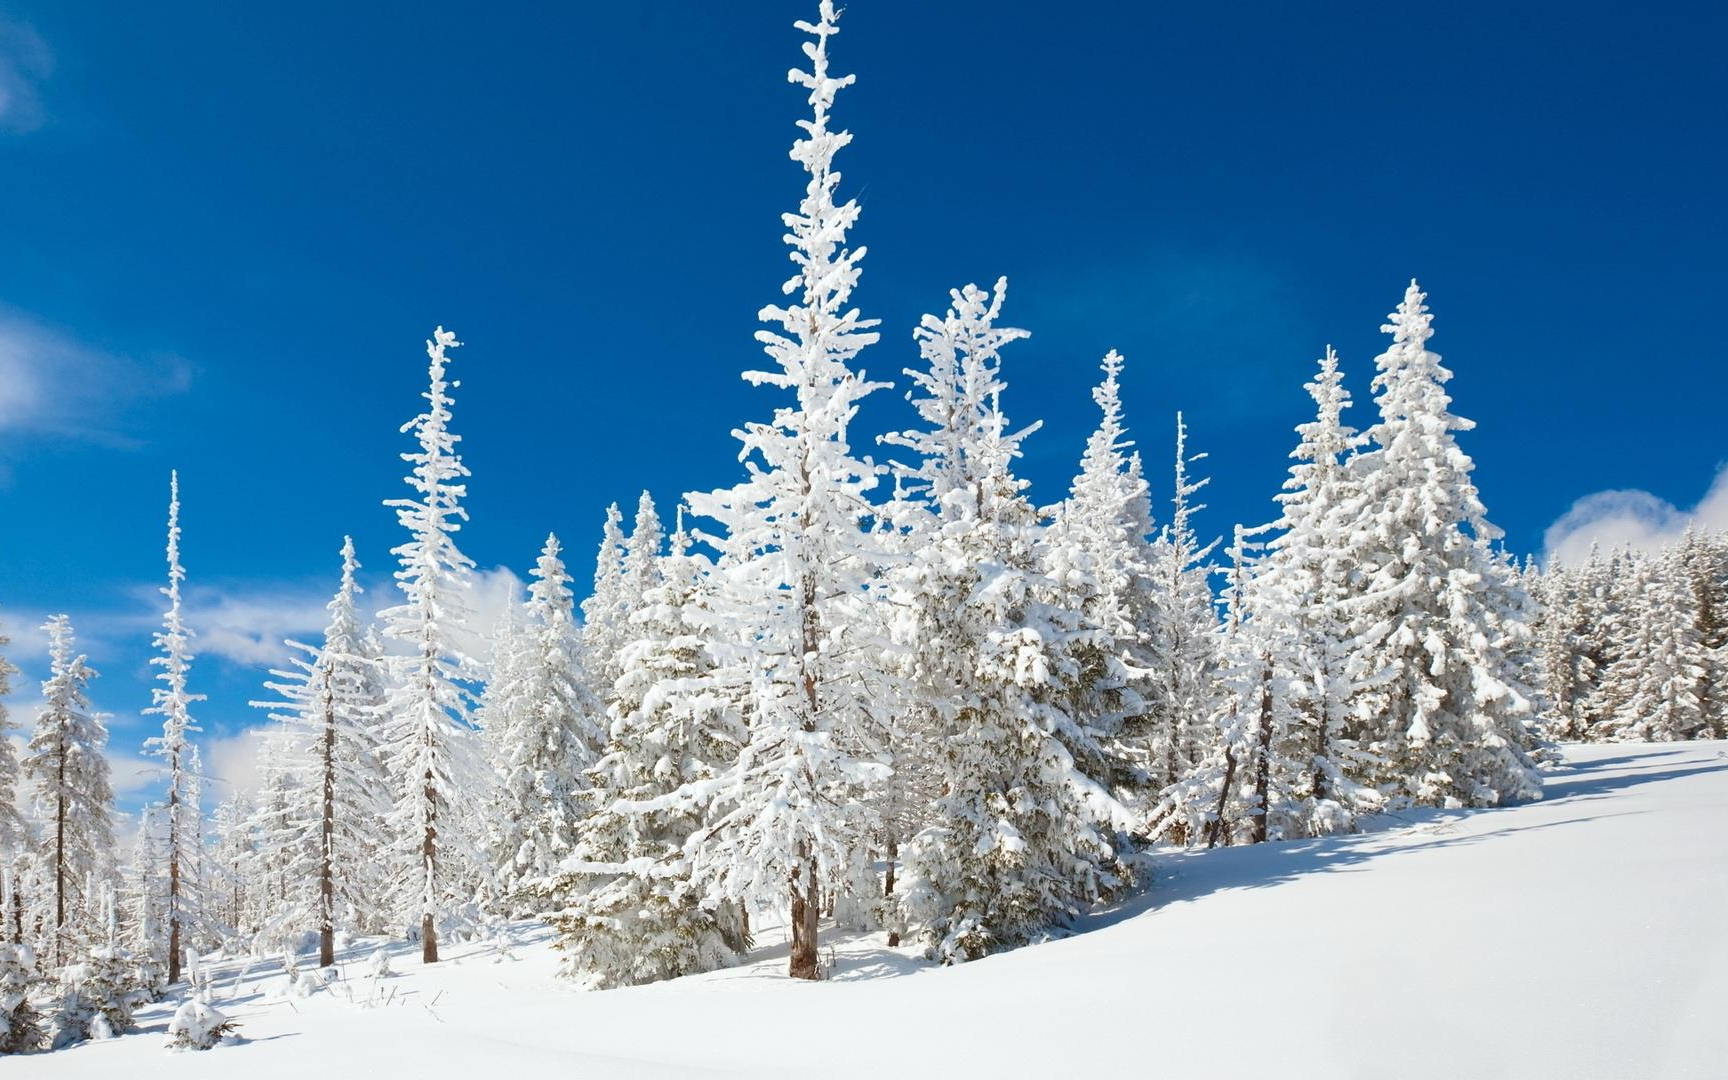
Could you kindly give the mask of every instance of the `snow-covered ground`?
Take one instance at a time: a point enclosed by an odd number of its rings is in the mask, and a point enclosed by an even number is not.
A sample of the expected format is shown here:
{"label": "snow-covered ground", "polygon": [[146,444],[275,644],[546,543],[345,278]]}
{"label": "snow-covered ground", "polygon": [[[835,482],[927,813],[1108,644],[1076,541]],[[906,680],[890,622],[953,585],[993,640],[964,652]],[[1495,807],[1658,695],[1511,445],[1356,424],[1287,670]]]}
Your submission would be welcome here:
{"label": "snow-covered ground", "polygon": [[809,985],[784,978],[785,950],[773,929],[745,967],[655,986],[584,995],[559,985],[546,930],[523,926],[512,958],[487,945],[450,948],[447,962],[427,970],[402,946],[391,978],[372,979],[361,947],[346,954],[340,986],[292,1002],[279,996],[280,965],[248,974],[223,967],[214,1002],[240,1022],[244,1041],[203,1053],[169,1054],[161,1048],[173,1001],[141,1014],[142,1030],[117,1040],[0,1062],[0,1075],[36,1078],[135,1076],[496,1078],[696,1076],[1077,1076],[1112,1070],[1139,1077],[1720,1077],[1728,1075],[1728,743],[1570,747],[1542,802],[1500,810],[1413,814],[1374,834],[1161,857],[1151,894],[1090,919],[1086,933],[951,969],[935,969],[876,935],[832,935],[834,979]]}

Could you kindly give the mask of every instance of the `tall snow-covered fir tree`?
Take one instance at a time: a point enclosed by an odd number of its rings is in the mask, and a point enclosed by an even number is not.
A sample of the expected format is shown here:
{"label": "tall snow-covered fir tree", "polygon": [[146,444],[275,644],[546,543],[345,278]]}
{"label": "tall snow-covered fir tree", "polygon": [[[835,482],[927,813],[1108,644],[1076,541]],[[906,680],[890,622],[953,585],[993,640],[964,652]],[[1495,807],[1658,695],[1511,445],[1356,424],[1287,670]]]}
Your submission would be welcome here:
{"label": "tall snow-covered fir tree", "polygon": [[1152,517],[1148,485],[1140,471],[1123,420],[1119,385],[1124,359],[1113,349],[1101,363],[1105,377],[1091,392],[1103,415],[1089,438],[1068,498],[1054,509],[1054,521],[1045,545],[1045,568],[1065,597],[1100,632],[1099,645],[1079,651],[1083,668],[1070,709],[1076,720],[1099,735],[1107,758],[1096,771],[1120,791],[1141,803],[1165,762],[1159,745],[1170,736],[1154,729],[1152,702],[1156,700],[1154,643],[1159,588],[1150,533]]}
{"label": "tall snow-covered fir tree", "polygon": [[610,703],[613,683],[618,676],[617,654],[628,639],[631,598],[625,582],[626,541],[622,529],[622,513],[614,502],[608,508],[598,551],[592,591],[581,604],[584,652],[592,690],[606,704]]}
{"label": "tall snow-covered fir tree", "polygon": [[95,898],[86,894],[89,888],[110,883],[113,872],[112,785],[106,755],[107,731],[103,716],[92,710],[87,688],[97,674],[82,655],[74,655],[75,639],[68,615],[55,615],[43,626],[49,638],[50,676],[42,685],[43,703],[22,763],[24,776],[31,782],[40,828],[36,840],[38,857],[48,868],[53,890],[51,959],[55,966],[70,963],[98,940],[102,928],[81,921]]}
{"label": "tall snow-covered fir tree", "polygon": [[153,704],[143,713],[162,717],[163,734],[146,741],[145,749],[163,760],[169,783],[163,809],[166,844],[163,869],[167,876],[165,923],[165,957],[161,957],[169,984],[179,980],[183,950],[200,911],[193,868],[199,864],[202,828],[193,791],[198,783],[190,734],[199,731],[190,714],[190,706],[205,696],[188,692],[187,679],[193,657],[189,650],[192,632],[184,623],[180,588],[186,576],[180,562],[179,490],[177,471],[172,473],[167,539],[168,584],[160,590],[169,602],[161,630],[154,635],[154,645],[161,653],[150,662],[161,669],[156,678],[162,685],[152,690]]}
{"label": "tall snow-covered fir tree", "polygon": [[1612,723],[1616,738],[1628,741],[1682,741],[1708,734],[1709,724],[1704,707],[1703,683],[1709,671],[1709,658],[1697,631],[1694,594],[1682,547],[1674,546],[1653,557],[1636,557],[1633,574],[1637,602],[1630,619],[1630,635],[1608,675],[1621,701]]}
{"label": "tall snow-covered fir tree", "polygon": [[713,633],[710,564],[692,546],[680,516],[669,554],[661,558],[633,626],[636,638],[620,651],[621,672],[610,712],[610,732],[602,756],[591,770],[593,811],[581,827],[576,855],[541,893],[562,907],[549,917],[559,931],[564,973],[588,988],[605,988],[656,981],[724,966],[740,954],[748,937],[740,904],[705,898],[692,877],[688,848],[703,828],[707,801],[701,793],[733,764],[747,735],[737,704],[737,687],[724,684],[707,642]]}
{"label": "tall snow-covered fir tree", "polygon": [[887,775],[877,746],[887,718],[875,714],[883,665],[867,585],[877,574],[880,547],[863,525],[877,514],[867,495],[877,485],[879,469],[852,454],[847,430],[862,398],[879,387],[852,366],[859,352],[879,337],[849,304],[864,249],[846,247],[846,235],[860,212],[855,200],[836,204],[834,156],[852,137],[829,129],[829,112],[837,92],[854,80],[829,73],[828,43],[838,29],[832,0],[822,0],[818,22],[796,24],[814,39],[803,46],[810,67],[789,72],[790,80],[808,90],[812,112],[790,154],[810,176],[802,204],[783,218],[796,272],[782,288],[795,302],[763,308],[761,319],[779,327],[757,333],[772,363],[770,370],[745,372],[747,381],[792,393],[768,422],[750,423],[738,432],[750,477],[736,487],[687,497],[694,512],[720,524],[715,610],[725,648],[719,662],[748,671],[749,742],[714,793],[725,806],[695,849],[695,873],[716,900],[785,897],[790,909],[792,977],[811,979],[818,976],[816,938],[821,896],[858,877],[875,824],[863,790]]}
{"label": "tall snow-covered fir tree", "polygon": [[557,536],[550,534],[536,564],[522,621],[509,632],[513,639],[487,687],[483,717],[485,737],[497,776],[492,840],[500,891],[508,906],[525,903],[525,889],[551,875],[573,852],[584,807],[585,771],[596,759],[604,736],[599,705],[589,688],[584,668],[581,634],[574,617],[575,607]]}
{"label": "tall snow-covered fir tree", "polygon": [[1277,499],[1282,511],[1256,579],[1256,601],[1264,616],[1259,633],[1280,632],[1291,639],[1273,652],[1288,659],[1289,668],[1277,674],[1287,685],[1294,709],[1287,757],[1300,760],[1307,780],[1285,834],[1319,835],[1351,828],[1356,814],[1378,806],[1377,793],[1354,780],[1368,769],[1361,752],[1349,735],[1349,710],[1354,694],[1349,672],[1351,644],[1348,604],[1361,582],[1360,532],[1348,518],[1357,491],[1345,457],[1360,444],[1356,432],[1342,421],[1343,411],[1352,405],[1335,352],[1329,345],[1320,360],[1315,378],[1305,386],[1316,407],[1315,420],[1297,426],[1298,444],[1290,455],[1294,463]]}
{"label": "tall snow-covered fir tree", "polygon": [[1219,703],[1218,621],[1209,579],[1212,572],[1210,560],[1218,542],[1200,544],[1192,518],[1206,507],[1191,500],[1209,483],[1209,478],[1191,479],[1189,467],[1207,455],[1188,453],[1186,425],[1181,413],[1177,413],[1171,518],[1154,545],[1155,601],[1151,631],[1150,721],[1146,728],[1154,781],[1161,789],[1177,782],[1212,750],[1215,733],[1208,728]]}
{"label": "tall snow-covered fir tree", "polygon": [[1036,938],[1066,922],[1119,883],[1109,830],[1130,824],[1128,814],[1075,760],[1098,755],[1091,733],[1067,711],[1077,680],[1090,676],[1080,657],[1108,648],[1109,635],[1086,625],[1080,612],[1051,603],[1060,592],[1039,566],[1040,520],[1011,467],[1030,428],[1011,434],[1000,405],[999,349],[1026,332],[995,325],[1006,283],[999,283],[993,295],[972,286],[954,292],[947,317],[926,316],[916,334],[929,369],[912,372],[915,408],[928,427],[888,438],[922,456],[919,464],[901,469],[914,555],[890,574],[897,637],[905,644],[909,666],[906,717],[934,746],[938,798],[931,820],[908,845],[897,921],[944,961],[965,960]]}
{"label": "tall snow-covered fir tree", "polygon": [[401,563],[394,575],[404,602],[380,613],[385,635],[402,650],[385,658],[391,681],[385,705],[384,745],[395,801],[390,817],[392,888],[400,915],[418,920],[424,963],[437,962],[439,921],[455,904],[474,895],[474,883],[486,873],[478,837],[470,835],[472,816],[460,810],[460,799],[474,793],[484,766],[468,714],[472,696],[467,687],[478,667],[458,646],[457,629],[463,621],[473,562],[457,548],[454,537],[468,516],[460,504],[467,491],[461,479],[470,475],[456,450],[460,438],[449,429],[452,401],[446,379],[447,351],[461,344],[440,326],[427,344],[429,380],[426,409],[400,429],[414,434],[419,447],[401,457],[413,467],[407,479],[413,498],[388,500],[410,540],[391,550]]}
{"label": "tall snow-covered fir tree", "polygon": [[361,590],[354,577],[359,565],[351,538],[344,538],[340,585],[327,608],[330,618],[320,646],[289,642],[299,655],[292,658],[292,671],[272,671],[277,681],[265,683],[281,700],[255,704],[275,710],[270,717],[282,725],[276,772],[287,784],[269,791],[276,848],[286,896],[272,916],[290,936],[314,930],[319,938],[319,967],[334,964],[334,939],[337,929],[363,931],[381,928],[377,900],[385,883],[378,871],[380,847],[377,823],[391,805],[390,790],[382,769],[376,735],[380,709],[374,658],[368,655],[356,600]]}
{"label": "tall snow-covered fir tree", "polygon": [[1489,546],[1500,534],[1490,523],[1471,477],[1472,461],[1458,446],[1453,434],[1475,425],[1451,414],[1445,384],[1453,375],[1426,346],[1433,333],[1424,295],[1414,281],[1384,330],[1394,343],[1376,359],[1375,400],[1380,418],[1365,434],[1370,447],[1351,462],[1357,490],[1349,522],[1366,535],[1362,590],[1351,606],[1357,690],[1353,713],[1361,739],[1380,762],[1376,777],[1387,792],[1422,804],[1491,805],[1541,796],[1541,785],[1527,752],[1532,743],[1532,694],[1513,659],[1529,634],[1517,581]]}
{"label": "tall snow-covered fir tree", "polygon": [[[0,886],[4,886],[6,905],[10,906],[18,901],[16,880],[18,876],[17,853],[22,849],[27,832],[25,819],[19,804],[19,764],[10,734],[16,725],[11,721],[6,698],[11,692],[11,677],[19,673],[3,652],[10,644],[9,636],[0,633]],[[16,940],[5,928],[0,928],[0,940]],[[0,907],[0,918],[10,921],[4,909]]]}

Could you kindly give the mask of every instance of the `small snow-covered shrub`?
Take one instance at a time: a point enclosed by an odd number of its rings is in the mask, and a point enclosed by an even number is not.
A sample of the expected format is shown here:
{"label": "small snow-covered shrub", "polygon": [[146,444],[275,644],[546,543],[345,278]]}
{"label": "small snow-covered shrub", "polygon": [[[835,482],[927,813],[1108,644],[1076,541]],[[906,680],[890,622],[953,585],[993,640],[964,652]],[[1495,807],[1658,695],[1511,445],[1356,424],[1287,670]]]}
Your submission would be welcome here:
{"label": "small snow-covered shrub", "polygon": [[134,983],[135,967],[129,954],[118,948],[98,947],[82,963],[67,965],[59,975],[60,1004],[54,1017],[52,1045],[57,1048],[86,1039],[106,1039],[115,1037],[131,1027],[137,989]]}
{"label": "small snow-covered shrub", "polygon": [[209,1004],[193,998],[185,1002],[178,1008],[169,1025],[167,1048],[172,1051],[205,1050],[212,1048],[225,1038],[236,1034],[237,1027],[232,1020]]}
{"label": "small snow-covered shrub", "polygon": [[0,944],[0,1055],[30,1052],[42,1048],[44,1037],[39,1018],[27,997],[35,960],[28,946]]}

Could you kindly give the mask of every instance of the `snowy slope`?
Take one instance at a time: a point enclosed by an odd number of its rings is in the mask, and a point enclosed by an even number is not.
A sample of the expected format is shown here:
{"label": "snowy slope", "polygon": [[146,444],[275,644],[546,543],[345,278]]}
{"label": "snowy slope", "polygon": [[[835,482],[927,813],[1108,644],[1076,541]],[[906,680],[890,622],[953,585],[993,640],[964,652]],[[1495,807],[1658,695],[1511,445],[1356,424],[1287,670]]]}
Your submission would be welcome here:
{"label": "snowy slope", "polygon": [[778,930],[746,967],[657,986],[583,995],[557,985],[545,930],[525,926],[513,959],[481,945],[449,950],[455,960],[426,971],[403,949],[396,976],[373,983],[356,948],[345,966],[345,986],[290,1003],[270,996],[281,975],[222,975],[215,1003],[241,1021],[246,1043],[175,1056],[160,1049],[171,1002],[150,1009],[142,1033],[42,1056],[0,1061],[0,1076],[297,1076],[522,1077],[556,1069],[562,1076],[1067,1076],[1120,1068],[1135,1076],[1424,1077],[1723,1077],[1728,1069],[1728,743],[1674,745],[1572,747],[1540,803],[1491,811],[1423,813],[1364,836],[1165,856],[1153,895],[1092,919],[1087,933],[951,969],[934,969],[875,935],[825,939],[837,945],[834,981],[805,985],[786,980]]}

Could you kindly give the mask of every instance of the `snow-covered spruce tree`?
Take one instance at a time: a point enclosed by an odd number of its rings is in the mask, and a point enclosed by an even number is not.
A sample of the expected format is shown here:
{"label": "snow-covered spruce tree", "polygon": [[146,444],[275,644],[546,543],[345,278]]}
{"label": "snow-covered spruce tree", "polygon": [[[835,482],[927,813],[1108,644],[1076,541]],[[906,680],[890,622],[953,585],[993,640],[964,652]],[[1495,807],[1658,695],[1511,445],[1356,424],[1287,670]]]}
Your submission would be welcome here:
{"label": "snow-covered spruce tree", "polygon": [[591,770],[593,813],[582,825],[576,855],[555,878],[539,887],[542,897],[564,906],[549,917],[559,933],[564,973],[586,987],[600,989],[656,981],[712,969],[733,962],[747,942],[739,905],[705,900],[692,880],[686,848],[704,823],[702,789],[731,767],[747,734],[736,704],[736,688],[722,684],[707,642],[714,630],[708,594],[711,568],[704,557],[691,551],[681,512],[669,555],[662,558],[634,623],[635,639],[622,649],[610,733],[601,758]]}
{"label": "snow-covered spruce tree", "polygon": [[626,642],[636,639],[635,615],[643,605],[642,597],[660,584],[659,575],[663,548],[666,540],[657,509],[649,492],[645,490],[640,494],[631,534],[626,543],[623,564],[626,587],[631,600]]}
{"label": "snow-covered spruce tree", "polygon": [[335,931],[376,925],[363,914],[374,909],[383,882],[377,871],[379,848],[377,822],[390,805],[389,789],[380,764],[376,736],[380,702],[372,695],[376,681],[356,603],[361,590],[354,577],[359,565],[351,538],[344,538],[340,586],[327,608],[330,618],[320,646],[288,642],[297,652],[290,671],[272,671],[277,680],[265,684],[280,700],[253,704],[276,710],[270,715],[284,726],[279,775],[288,782],[281,791],[271,791],[281,867],[280,871],[292,889],[287,906],[274,914],[300,931],[315,930],[319,938],[319,967],[333,964]]}
{"label": "snow-covered spruce tree", "polygon": [[1364,434],[1372,447],[1352,460],[1352,474],[1359,487],[1349,519],[1367,533],[1363,589],[1351,605],[1358,690],[1354,712],[1367,748],[1381,761],[1375,779],[1385,792],[1427,805],[1492,805],[1541,795],[1540,782],[1526,751],[1532,742],[1532,698],[1513,659],[1529,635],[1515,581],[1488,545],[1501,534],[1489,522],[1470,475],[1473,465],[1453,436],[1474,424],[1451,414],[1445,384],[1453,375],[1426,346],[1433,333],[1424,295],[1414,281],[1384,330],[1394,343],[1376,359],[1377,423]]}
{"label": "snow-covered spruce tree", "polygon": [[1069,709],[1077,722],[1099,735],[1106,758],[1094,768],[1114,787],[1144,810],[1146,797],[1167,756],[1162,745],[1168,734],[1154,729],[1151,703],[1156,697],[1152,632],[1157,623],[1157,580],[1150,531],[1152,517],[1148,485],[1141,474],[1123,423],[1119,379],[1125,361],[1114,349],[1103,359],[1104,380],[1091,392],[1102,413],[1099,426],[1089,438],[1068,498],[1053,510],[1053,525],[1044,544],[1046,571],[1056,583],[1069,607],[1077,609],[1100,633],[1098,646],[1081,649],[1076,656],[1083,668]]}
{"label": "snow-covered spruce tree", "polygon": [[866,585],[876,575],[880,549],[862,525],[877,512],[867,499],[880,470],[852,454],[847,429],[861,399],[879,387],[851,366],[858,352],[879,337],[849,304],[864,250],[845,247],[846,234],[859,215],[856,201],[835,204],[834,154],[852,138],[827,126],[835,94],[853,79],[830,75],[827,46],[838,25],[832,0],[822,0],[819,22],[796,24],[815,39],[803,46],[811,68],[792,70],[789,79],[808,90],[812,113],[790,155],[810,174],[800,209],[783,217],[796,273],[783,286],[797,301],[763,308],[761,318],[780,327],[757,332],[772,362],[771,370],[745,372],[745,379],[793,394],[768,422],[751,423],[738,432],[750,477],[736,487],[687,497],[694,512],[719,523],[725,535],[711,539],[721,553],[715,607],[725,651],[720,662],[748,671],[749,742],[713,792],[725,808],[692,845],[696,876],[714,902],[786,896],[790,907],[792,977],[818,977],[816,938],[820,897],[856,878],[876,823],[863,791],[888,773],[875,747],[885,718],[874,713],[884,663]]}
{"label": "snow-covered spruce tree", "polygon": [[41,1018],[30,1001],[30,989],[35,976],[36,959],[28,945],[0,943],[0,1056],[27,1053],[44,1048],[45,1038]]}
{"label": "snow-covered spruce tree", "polygon": [[1179,782],[1191,766],[1204,759],[1213,747],[1215,732],[1208,729],[1218,707],[1218,622],[1209,580],[1213,571],[1210,559],[1218,541],[1200,544],[1191,519],[1205,507],[1190,500],[1209,483],[1209,478],[1190,479],[1189,466],[1207,457],[1204,453],[1190,455],[1187,450],[1187,429],[1181,413],[1177,414],[1171,519],[1153,546],[1156,589],[1149,640],[1151,665],[1148,740],[1154,760],[1153,781],[1162,789]]}
{"label": "snow-covered spruce tree", "polygon": [[402,652],[386,657],[391,683],[387,696],[384,746],[395,796],[388,829],[395,845],[391,867],[396,906],[403,916],[418,919],[424,963],[438,961],[438,921],[456,900],[473,895],[472,884],[486,873],[477,837],[468,835],[473,816],[460,812],[455,801],[475,793],[484,764],[468,714],[476,665],[458,646],[455,632],[462,619],[473,562],[456,547],[454,536],[467,516],[460,504],[469,472],[455,449],[461,438],[449,430],[452,402],[446,377],[446,351],[461,344],[440,326],[427,344],[429,363],[428,407],[400,430],[415,433],[419,449],[401,456],[413,466],[407,481],[415,497],[388,501],[411,538],[391,551],[401,560],[395,575],[404,602],[379,614],[387,637],[399,644]]}
{"label": "snow-covered spruce tree", "polygon": [[142,998],[152,1001],[160,998],[167,987],[165,962],[168,903],[164,869],[167,863],[162,823],[162,807],[148,806],[140,812],[138,829],[131,860],[124,873],[126,932],[131,941],[135,968],[134,982]]}
{"label": "snow-covered spruce tree", "polygon": [[599,720],[600,709],[587,684],[573,598],[557,537],[549,535],[533,572],[523,623],[509,631],[512,637],[484,700],[483,728],[497,776],[492,841],[500,889],[507,905],[519,910],[529,902],[524,889],[549,876],[573,851],[584,808],[585,770],[595,762],[604,734]]}
{"label": "snow-covered spruce tree", "polygon": [[1703,533],[1689,527],[1681,545],[1680,557],[1693,592],[1694,627],[1702,652],[1701,665],[1706,670],[1699,687],[1700,707],[1706,726],[1707,738],[1728,739],[1728,532]]}
{"label": "snow-covered spruce tree", "polygon": [[74,655],[75,638],[68,615],[53,615],[43,627],[49,638],[50,676],[42,685],[43,702],[23,763],[23,773],[33,786],[37,814],[42,823],[36,839],[38,857],[48,866],[52,881],[54,911],[49,955],[55,967],[71,962],[95,937],[98,927],[79,924],[87,899],[82,892],[89,881],[107,882],[113,869],[112,788],[106,755],[107,732],[103,717],[91,710],[87,687],[97,674],[82,655]]}
{"label": "snow-covered spruce tree", "polygon": [[902,490],[912,494],[927,520],[913,525],[915,556],[890,574],[898,637],[908,646],[910,718],[935,741],[940,794],[931,822],[907,846],[900,921],[945,962],[968,959],[1038,938],[1060,926],[1119,884],[1108,829],[1129,824],[1129,814],[1077,764],[1075,749],[1095,759],[1098,750],[1089,732],[1066,711],[1077,680],[1093,676],[1078,658],[1108,649],[1109,636],[1048,599],[1061,593],[1039,567],[1040,522],[1011,466],[1029,429],[1010,434],[1000,404],[999,348],[1026,333],[995,326],[1005,286],[1000,282],[993,297],[972,285],[952,293],[953,306],[943,320],[927,315],[916,333],[929,370],[912,372],[918,416],[930,426],[888,438],[922,456],[919,465],[902,468]]}
{"label": "snow-covered spruce tree", "polygon": [[1546,705],[1544,734],[1556,740],[1580,740],[1588,737],[1590,726],[1589,708],[1594,687],[1600,676],[1595,664],[1600,653],[1589,646],[1596,632],[1596,609],[1586,572],[1555,563],[1537,578],[1536,590],[1539,613],[1534,629],[1542,674],[1542,694]]}
{"label": "snow-covered spruce tree", "polygon": [[625,582],[626,544],[622,529],[622,513],[614,502],[608,507],[600,546],[597,553],[593,587],[590,596],[582,602],[584,652],[592,691],[605,704],[610,704],[613,683],[618,675],[617,654],[628,639],[631,602]]}
{"label": "snow-covered spruce tree", "polygon": [[[11,677],[19,672],[0,652],[0,879],[5,885],[7,907],[17,906],[16,921],[5,909],[0,909],[0,916],[8,925],[0,928],[0,940],[21,943],[22,906],[16,883],[18,876],[17,853],[23,849],[27,835],[26,821],[18,803],[20,770],[11,735],[16,726],[11,720],[5,699],[11,692]],[[10,645],[10,638],[0,633],[0,650]]]}
{"label": "snow-covered spruce tree", "polygon": [[267,729],[257,733],[256,770],[261,781],[251,823],[255,843],[251,871],[260,899],[261,916],[253,940],[254,950],[292,948],[310,924],[312,878],[301,872],[312,863],[315,839],[300,811],[304,801],[297,791],[309,766],[301,733],[289,723],[279,719]]}
{"label": "snow-covered spruce tree", "polygon": [[1681,547],[1671,547],[1654,558],[1640,558],[1634,578],[1641,583],[1637,593],[1641,601],[1633,620],[1633,634],[1610,674],[1625,701],[1614,721],[1616,738],[1625,741],[1681,741],[1708,735],[1709,727],[1701,691],[1709,659],[1696,629],[1695,596]]}
{"label": "snow-covered spruce tree", "polygon": [[1320,835],[1349,829],[1356,814],[1378,807],[1378,793],[1352,779],[1368,771],[1368,763],[1349,733],[1349,710],[1354,692],[1349,675],[1350,643],[1348,603],[1360,585],[1363,553],[1358,547],[1362,533],[1350,519],[1357,490],[1344,456],[1360,444],[1355,431],[1342,423],[1342,412],[1351,405],[1335,351],[1328,345],[1313,381],[1304,386],[1316,405],[1315,420],[1298,426],[1299,443],[1290,456],[1294,462],[1277,501],[1283,510],[1255,575],[1255,604],[1261,615],[1255,634],[1279,633],[1290,638],[1270,651],[1288,662],[1275,676],[1286,685],[1295,709],[1286,760],[1301,760],[1306,783],[1295,786],[1299,802],[1287,808],[1293,818],[1280,829],[1284,835]]}
{"label": "snow-covered spruce tree", "polygon": [[187,691],[187,677],[193,657],[188,648],[193,633],[184,623],[181,605],[181,584],[186,576],[179,560],[179,493],[177,471],[172,473],[167,545],[168,585],[160,589],[169,602],[161,630],[154,635],[154,645],[161,653],[150,662],[161,669],[156,678],[163,684],[152,691],[153,703],[144,714],[162,716],[163,734],[146,741],[145,749],[163,760],[169,783],[164,810],[166,834],[165,869],[167,877],[165,923],[166,977],[169,984],[179,980],[182,950],[200,907],[190,869],[197,863],[201,825],[190,788],[196,783],[189,735],[200,730],[191,719],[190,706],[205,697]]}
{"label": "snow-covered spruce tree", "polygon": [[231,929],[238,940],[249,941],[256,932],[259,923],[253,873],[257,850],[252,828],[253,808],[244,793],[236,792],[216,806],[212,814],[212,832],[215,840],[211,854],[213,876],[211,893],[206,898],[207,909],[211,910],[220,924]]}
{"label": "snow-covered spruce tree", "polygon": [[113,886],[105,884],[92,921],[104,928],[88,948],[80,962],[63,966],[58,975],[59,1004],[55,1012],[51,1042],[55,1048],[86,1039],[112,1039],[132,1027],[134,1010],[142,1003],[135,960],[120,944]]}

